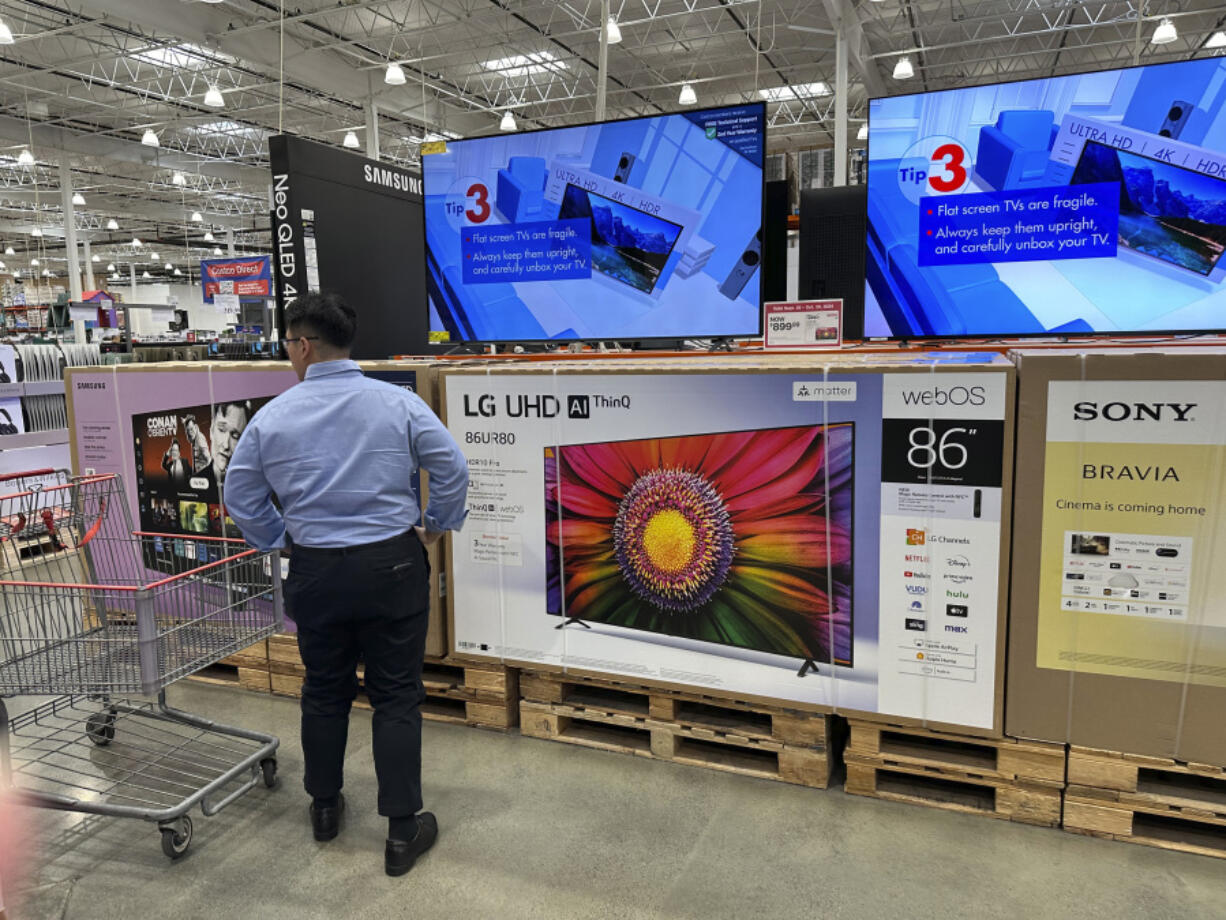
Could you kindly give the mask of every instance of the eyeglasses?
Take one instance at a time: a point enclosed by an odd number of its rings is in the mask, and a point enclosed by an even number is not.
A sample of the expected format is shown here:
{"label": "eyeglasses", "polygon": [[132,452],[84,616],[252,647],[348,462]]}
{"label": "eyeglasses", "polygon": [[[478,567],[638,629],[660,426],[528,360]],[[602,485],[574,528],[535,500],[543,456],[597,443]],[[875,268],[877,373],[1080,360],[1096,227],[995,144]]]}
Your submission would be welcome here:
{"label": "eyeglasses", "polygon": [[287,349],[290,342],[298,342],[304,340],[318,340],[320,336],[307,336],[298,336],[290,338],[283,338],[279,340],[282,348]]}

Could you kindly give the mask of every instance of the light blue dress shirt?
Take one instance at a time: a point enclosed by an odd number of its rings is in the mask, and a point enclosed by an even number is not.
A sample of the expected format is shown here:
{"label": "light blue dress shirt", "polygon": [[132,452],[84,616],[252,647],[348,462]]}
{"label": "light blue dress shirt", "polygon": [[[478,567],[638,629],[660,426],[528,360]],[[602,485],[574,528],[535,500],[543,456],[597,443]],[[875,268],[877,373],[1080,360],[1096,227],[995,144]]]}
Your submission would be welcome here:
{"label": "light blue dress shirt", "polygon": [[[452,436],[420,397],[406,389],[365,377],[355,361],[339,360],[309,365],[305,380],[268,403],[254,417],[241,436],[225,476],[223,498],[228,513],[249,543],[263,550],[283,547],[286,532],[296,545],[315,547],[356,546],[388,539],[421,523],[420,503],[412,485],[419,466],[429,473],[429,501],[424,520],[429,531],[458,530],[464,522],[468,480],[467,461]],[[278,511],[271,498],[275,494],[283,510]]]}

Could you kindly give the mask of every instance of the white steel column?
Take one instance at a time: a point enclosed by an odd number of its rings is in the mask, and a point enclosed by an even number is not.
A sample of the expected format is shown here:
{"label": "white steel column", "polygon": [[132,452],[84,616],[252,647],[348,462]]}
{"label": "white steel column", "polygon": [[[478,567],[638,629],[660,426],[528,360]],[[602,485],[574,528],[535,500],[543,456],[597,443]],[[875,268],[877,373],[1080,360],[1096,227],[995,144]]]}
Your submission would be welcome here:
{"label": "white steel column", "polygon": [[232,256],[235,254],[235,240],[233,228],[226,228],[227,255]]}
{"label": "white steel column", "polygon": [[96,282],[92,265],[92,257],[90,240],[87,238],[82,241],[82,254],[86,277],[86,289],[91,290],[96,290]]}
{"label": "white steel column", "polygon": [[64,235],[70,300],[78,302],[82,300],[81,274],[77,247],[74,206],[72,202],[73,193],[70,169],[65,159],[61,159],[59,170],[61,187],[62,211],[64,218]]}
{"label": "white steel column", "polygon": [[367,101],[365,107],[366,129],[366,155],[372,159],[380,159],[380,153],[378,114],[375,100],[372,95]]}
{"label": "white steel column", "polygon": [[[137,290],[137,285],[136,262],[132,261],[130,264],[130,275],[131,293],[129,303],[138,303]],[[133,258],[135,259],[135,253]]]}
{"label": "white steel column", "polygon": [[595,121],[604,121],[606,117],[606,106],[608,63],[608,24],[611,13],[609,0],[601,0],[601,18],[598,63],[597,92],[595,108]]}
{"label": "white steel column", "polygon": [[834,187],[847,185],[848,123],[848,53],[845,20],[846,10],[837,24],[836,45],[835,138]]}

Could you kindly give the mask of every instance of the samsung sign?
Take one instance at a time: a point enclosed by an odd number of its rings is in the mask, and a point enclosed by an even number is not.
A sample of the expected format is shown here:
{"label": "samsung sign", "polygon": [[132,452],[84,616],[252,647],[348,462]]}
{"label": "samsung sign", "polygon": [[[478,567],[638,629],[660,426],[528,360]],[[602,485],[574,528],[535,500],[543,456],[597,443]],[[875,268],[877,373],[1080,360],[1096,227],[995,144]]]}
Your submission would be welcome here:
{"label": "samsung sign", "polygon": [[363,168],[363,178],[366,183],[418,195],[422,195],[422,179],[397,170],[371,164],[365,164]]}

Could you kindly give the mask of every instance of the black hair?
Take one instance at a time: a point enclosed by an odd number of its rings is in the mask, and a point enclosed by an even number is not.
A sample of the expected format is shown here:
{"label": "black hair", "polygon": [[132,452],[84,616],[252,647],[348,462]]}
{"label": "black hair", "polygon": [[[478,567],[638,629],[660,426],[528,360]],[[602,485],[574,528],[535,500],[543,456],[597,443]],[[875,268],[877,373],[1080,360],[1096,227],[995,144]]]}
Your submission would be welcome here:
{"label": "black hair", "polygon": [[237,408],[243,411],[249,421],[253,414],[252,406],[250,401],[233,400],[220,403],[216,407],[213,418],[224,417],[231,407]]}
{"label": "black hair", "polygon": [[194,414],[189,413],[184,416],[183,420],[184,424],[190,423],[196,423],[196,419]]}
{"label": "black hair", "polygon": [[285,317],[287,331],[293,329],[317,335],[326,343],[335,348],[344,350],[351,346],[357,331],[357,314],[338,294],[311,293],[297,298],[286,308]]}

